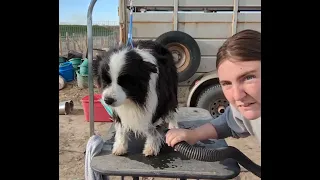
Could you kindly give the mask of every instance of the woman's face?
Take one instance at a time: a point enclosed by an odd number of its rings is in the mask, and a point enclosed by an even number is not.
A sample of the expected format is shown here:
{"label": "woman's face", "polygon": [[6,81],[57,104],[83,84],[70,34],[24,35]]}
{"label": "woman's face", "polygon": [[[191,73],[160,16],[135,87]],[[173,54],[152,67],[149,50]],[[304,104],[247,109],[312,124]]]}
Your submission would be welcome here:
{"label": "woman's face", "polygon": [[227,99],[233,106],[237,108],[242,115],[249,120],[252,120],[260,117],[261,113],[261,61],[241,61],[234,59],[230,58],[223,61],[220,65],[218,69],[218,74],[221,86],[225,95]]}

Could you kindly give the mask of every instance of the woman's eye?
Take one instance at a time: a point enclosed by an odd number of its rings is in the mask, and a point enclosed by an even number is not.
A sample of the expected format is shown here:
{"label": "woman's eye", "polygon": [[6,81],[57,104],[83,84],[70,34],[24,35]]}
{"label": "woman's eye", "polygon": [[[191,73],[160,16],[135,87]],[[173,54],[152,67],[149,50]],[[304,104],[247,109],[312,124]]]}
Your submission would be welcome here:
{"label": "woman's eye", "polygon": [[250,76],[246,76],[245,80],[246,78],[246,80],[250,80],[256,77],[253,75],[248,75]]}
{"label": "woman's eye", "polygon": [[226,86],[232,84],[228,82],[224,82],[219,84],[221,84],[221,86]]}

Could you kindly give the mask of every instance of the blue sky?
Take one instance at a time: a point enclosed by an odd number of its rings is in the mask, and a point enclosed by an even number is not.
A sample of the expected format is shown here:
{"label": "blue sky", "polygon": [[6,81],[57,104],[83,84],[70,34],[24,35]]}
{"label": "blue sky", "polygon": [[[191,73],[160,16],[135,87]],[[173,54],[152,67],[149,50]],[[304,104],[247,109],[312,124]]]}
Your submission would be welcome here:
{"label": "blue sky", "polygon": [[[89,5],[91,1],[92,0],[59,0],[59,21],[60,23],[69,24],[87,24],[87,13]],[[111,21],[113,24],[114,22],[118,23],[118,0],[97,0],[92,13],[92,19],[93,23],[107,23],[107,21]]]}

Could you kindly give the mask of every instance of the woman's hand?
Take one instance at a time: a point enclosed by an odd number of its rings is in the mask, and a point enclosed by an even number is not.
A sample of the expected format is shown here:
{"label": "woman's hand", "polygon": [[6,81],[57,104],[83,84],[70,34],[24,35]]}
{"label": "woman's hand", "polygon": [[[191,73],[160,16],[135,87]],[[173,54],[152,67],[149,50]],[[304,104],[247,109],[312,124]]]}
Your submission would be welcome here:
{"label": "woman's hand", "polygon": [[179,142],[184,141],[186,141],[188,144],[193,145],[198,141],[196,137],[195,131],[194,130],[184,129],[170,129],[166,134],[166,143],[170,146],[172,147]]}
{"label": "woman's hand", "polygon": [[172,147],[177,143],[182,141],[186,141],[188,144],[193,145],[197,143],[199,141],[210,139],[217,139],[217,132],[214,126],[210,123],[206,123],[206,124],[191,130],[192,129],[171,129],[167,132],[166,137],[166,143],[169,144],[167,145]]}

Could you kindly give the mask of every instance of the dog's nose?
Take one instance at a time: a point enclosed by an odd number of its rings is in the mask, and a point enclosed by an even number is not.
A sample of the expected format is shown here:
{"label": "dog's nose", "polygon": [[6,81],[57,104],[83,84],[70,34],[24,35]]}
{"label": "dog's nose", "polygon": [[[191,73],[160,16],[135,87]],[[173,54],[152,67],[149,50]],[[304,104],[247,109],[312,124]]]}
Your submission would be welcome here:
{"label": "dog's nose", "polygon": [[107,97],[108,98],[104,98],[104,101],[109,105],[111,105],[114,101],[115,103],[115,99]]}

